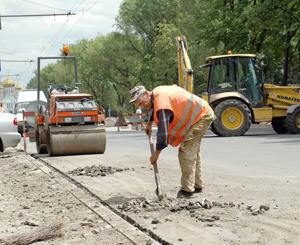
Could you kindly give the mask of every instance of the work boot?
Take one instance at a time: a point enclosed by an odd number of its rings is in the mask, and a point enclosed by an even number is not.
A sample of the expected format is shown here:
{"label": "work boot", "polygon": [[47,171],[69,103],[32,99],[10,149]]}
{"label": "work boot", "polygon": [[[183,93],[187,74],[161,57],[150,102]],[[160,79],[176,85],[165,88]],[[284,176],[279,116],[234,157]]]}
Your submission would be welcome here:
{"label": "work boot", "polygon": [[195,193],[201,193],[202,191],[202,187],[200,188],[195,188],[194,194]]}
{"label": "work boot", "polygon": [[177,198],[190,198],[194,195],[193,194],[192,192],[188,192],[183,190],[180,190],[177,194]]}

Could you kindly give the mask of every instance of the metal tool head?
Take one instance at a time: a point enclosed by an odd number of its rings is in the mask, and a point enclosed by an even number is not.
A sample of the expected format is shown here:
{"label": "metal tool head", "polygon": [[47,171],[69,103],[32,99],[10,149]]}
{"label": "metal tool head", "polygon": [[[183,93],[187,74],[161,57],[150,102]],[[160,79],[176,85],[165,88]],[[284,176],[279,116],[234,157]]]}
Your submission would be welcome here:
{"label": "metal tool head", "polygon": [[157,196],[159,201],[161,201],[165,198],[167,197],[166,193],[160,193],[157,187],[155,191],[155,192]]}

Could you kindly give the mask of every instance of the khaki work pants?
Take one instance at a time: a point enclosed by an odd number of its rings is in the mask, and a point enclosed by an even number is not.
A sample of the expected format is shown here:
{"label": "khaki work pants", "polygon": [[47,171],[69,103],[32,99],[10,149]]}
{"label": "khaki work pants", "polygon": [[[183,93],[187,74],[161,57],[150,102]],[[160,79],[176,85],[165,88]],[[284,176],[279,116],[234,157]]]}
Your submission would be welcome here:
{"label": "khaki work pants", "polygon": [[207,112],[201,120],[196,123],[188,130],[187,134],[184,138],[179,147],[178,156],[182,174],[181,181],[181,190],[189,192],[194,192],[196,188],[202,188],[202,171],[200,155],[201,142],[204,134],[209,128],[211,124],[215,118],[213,110],[209,106]]}

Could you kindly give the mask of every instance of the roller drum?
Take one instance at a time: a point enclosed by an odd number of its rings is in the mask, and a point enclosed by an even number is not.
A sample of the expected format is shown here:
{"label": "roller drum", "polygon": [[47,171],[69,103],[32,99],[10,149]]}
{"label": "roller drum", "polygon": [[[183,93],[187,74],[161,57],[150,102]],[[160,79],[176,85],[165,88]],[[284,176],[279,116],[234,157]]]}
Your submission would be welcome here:
{"label": "roller drum", "polygon": [[106,136],[105,129],[100,127],[96,127],[92,125],[90,126],[76,126],[78,127],[70,126],[62,127],[59,129],[55,127],[50,127],[47,138],[48,152],[49,155],[65,155],[88,154],[101,154],[105,152],[106,144]]}

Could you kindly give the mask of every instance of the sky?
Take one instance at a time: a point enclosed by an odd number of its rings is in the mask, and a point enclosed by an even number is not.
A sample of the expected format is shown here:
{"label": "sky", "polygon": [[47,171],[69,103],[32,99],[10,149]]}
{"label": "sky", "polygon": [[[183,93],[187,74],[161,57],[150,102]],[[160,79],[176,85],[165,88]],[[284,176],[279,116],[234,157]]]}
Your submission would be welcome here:
{"label": "sky", "polygon": [[[16,83],[19,82],[24,90],[27,84],[34,75],[34,72],[37,68],[37,57],[52,56],[59,56],[63,46],[72,44],[82,38],[93,39],[99,35],[105,35],[115,30],[115,19],[118,14],[119,7],[123,0],[0,0],[1,27],[0,34],[0,58],[1,62],[0,81],[3,82],[9,74]],[[65,14],[71,12],[77,15],[30,17],[4,17],[7,15]],[[41,63],[42,68],[48,64],[45,60]],[[27,61],[25,62],[11,62],[13,61]]]}

